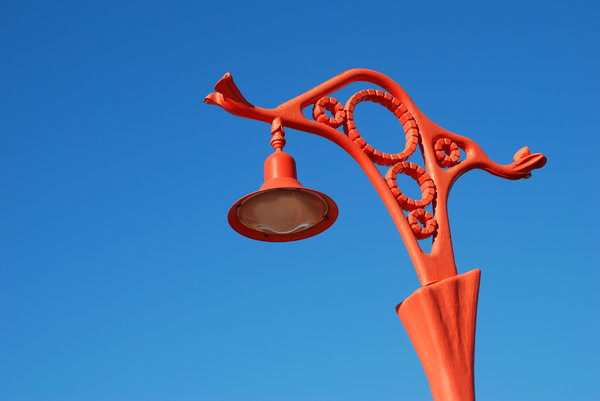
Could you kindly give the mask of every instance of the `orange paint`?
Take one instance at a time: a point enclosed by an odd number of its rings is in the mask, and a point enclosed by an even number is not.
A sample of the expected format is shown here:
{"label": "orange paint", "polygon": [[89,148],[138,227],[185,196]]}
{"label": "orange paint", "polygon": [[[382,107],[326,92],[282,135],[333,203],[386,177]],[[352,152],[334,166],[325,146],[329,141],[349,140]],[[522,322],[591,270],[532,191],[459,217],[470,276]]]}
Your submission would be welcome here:
{"label": "orange paint", "polygon": [[[256,107],[245,99],[228,73],[215,86],[216,92],[208,95],[204,101],[218,106],[235,115],[272,124],[274,154],[267,160],[274,165],[288,165],[279,154],[285,143],[283,126],[321,136],[335,143],[356,160],[368,177],[383,201],[400,233],[423,288],[419,289],[398,307],[398,313],[404,324],[424,366],[436,401],[474,401],[473,378],[473,354],[477,297],[479,282],[479,270],[457,276],[447,211],[447,199],[453,183],[463,174],[473,169],[481,169],[500,177],[513,180],[530,177],[532,170],[542,167],[546,162],[545,156],[538,153],[532,155],[526,146],[515,153],[513,163],[501,165],[492,161],[474,141],[439,127],[423,114],[399,85],[387,76],[371,70],[353,68],[272,109]],[[362,137],[354,120],[355,108],[364,101],[376,102],[393,113],[402,125],[406,140],[404,149],[396,153],[386,153],[374,148]],[[368,82],[384,89],[369,89],[356,92],[344,105],[331,95],[338,90],[354,82]],[[407,174],[419,184],[422,194],[421,199],[412,199],[403,194],[396,181],[397,174]],[[407,160],[417,150],[421,150],[425,166],[419,166]],[[418,242],[429,238],[433,241],[430,252],[424,252]],[[385,177],[380,174],[376,164],[391,167]],[[305,117],[302,110],[307,107],[313,107],[312,120]],[[307,238],[305,235],[288,236],[284,240]],[[273,175],[274,167],[266,167],[267,175]],[[433,210],[432,214],[424,209],[430,204]]]}
{"label": "orange paint", "polygon": [[[228,220],[232,228],[242,235],[253,239],[270,242],[284,242],[300,240],[319,234],[331,226],[338,217],[338,208],[334,201],[326,195],[312,189],[305,188],[297,179],[296,164],[292,156],[283,151],[286,142],[283,127],[280,119],[275,119],[272,125],[272,135],[271,144],[276,152],[268,156],[264,163],[264,182],[260,189],[238,200],[231,208],[228,214]],[[267,196],[272,200],[277,190],[283,190],[284,195],[280,197],[280,202],[284,202],[287,207],[291,207],[290,202],[294,201],[294,195],[310,202],[320,204],[321,208],[316,218],[321,220],[312,226],[297,232],[283,233],[266,230],[258,230],[250,224],[244,223],[244,219],[240,215],[240,209],[246,204],[249,199],[261,196]],[[294,202],[297,213],[291,217],[300,218],[299,214],[303,214],[299,202]],[[283,217],[290,219],[290,214]]]}
{"label": "orange paint", "polygon": [[404,325],[428,377],[434,400],[439,401],[475,401],[473,369],[476,315],[480,276],[480,270],[474,270],[467,273],[446,279],[419,289],[397,307],[397,312]]}

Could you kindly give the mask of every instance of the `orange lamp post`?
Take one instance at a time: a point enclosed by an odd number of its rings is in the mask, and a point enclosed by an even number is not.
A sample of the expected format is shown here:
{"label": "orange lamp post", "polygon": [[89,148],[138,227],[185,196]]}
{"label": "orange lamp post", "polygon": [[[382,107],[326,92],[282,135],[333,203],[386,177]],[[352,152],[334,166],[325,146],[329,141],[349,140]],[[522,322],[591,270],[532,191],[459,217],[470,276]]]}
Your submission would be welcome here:
{"label": "orange lamp post", "polygon": [[[455,180],[470,169],[482,169],[500,177],[513,180],[530,177],[532,170],[543,166],[547,162],[544,154],[531,154],[526,146],[515,153],[513,163],[502,165],[493,162],[474,141],[441,128],[426,117],[415,105],[403,89],[389,77],[371,70],[353,68],[272,109],[256,107],[244,98],[229,73],[216,83],[214,93],[209,94],[204,101],[218,106],[235,115],[270,123],[272,136],[271,143],[275,151],[265,161],[265,181],[260,190],[242,198],[233,205],[228,216],[230,225],[241,234],[257,240],[278,242],[303,239],[318,234],[334,223],[338,213],[337,206],[327,195],[304,187],[297,181],[294,159],[282,150],[285,144],[284,127],[319,135],[335,143],[351,155],[362,168],[381,197],[401,235],[422,286],[395,308],[415,348],[426,373],[434,401],[474,401],[474,340],[480,270],[476,269],[462,274],[457,273],[453,252],[447,209],[448,194]],[[374,102],[386,108],[398,118],[404,130],[406,142],[403,151],[393,154],[385,153],[371,147],[360,134],[354,120],[355,106],[364,101]],[[366,82],[384,88],[363,90],[356,93],[344,105],[329,95],[353,82]],[[422,195],[419,200],[406,197],[395,181],[398,174],[405,174],[418,182]],[[408,160],[417,150],[421,150],[425,167]],[[431,252],[424,252],[418,242],[430,238],[432,242]],[[313,107],[313,120],[306,118],[302,112],[307,107]],[[380,173],[375,164],[390,167],[384,177]]]}

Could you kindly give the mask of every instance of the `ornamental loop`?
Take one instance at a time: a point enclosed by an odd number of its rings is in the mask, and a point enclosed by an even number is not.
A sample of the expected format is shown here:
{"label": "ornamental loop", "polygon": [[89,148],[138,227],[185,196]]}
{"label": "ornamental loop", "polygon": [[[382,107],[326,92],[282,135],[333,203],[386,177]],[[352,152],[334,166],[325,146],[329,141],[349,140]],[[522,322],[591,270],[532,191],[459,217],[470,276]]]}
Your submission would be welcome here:
{"label": "ornamental loop", "polygon": [[424,239],[429,237],[434,234],[437,229],[437,222],[431,213],[421,208],[409,212],[408,221],[414,234],[417,239]]}
{"label": "ornamental loop", "polygon": [[[387,171],[385,178],[387,183],[391,191],[396,198],[402,209],[408,211],[412,211],[420,208],[424,208],[432,202],[436,194],[436,190],[434,182],[424,169],[412,162],[403,161],[396,164]],[[421,190],[422,196],[420,200],[416,200],[408,197],[398,188],[396,178],[399,173],[407,175],[415,180],[419,185]]]}
{"label": "ornamental loop", "polygon": [[[407,217],[410,226],[416,238],[420,240],[432,236],[438,228],[438,223],[431,213],[423,209],[434,200],[436,193],[435,183],[423,168],[414,163],[406,161],[415,151],[420,139],[419,128],[414,117],[403,104],[390,94],[379,90],[370,89],[357,92],[348,101],[344,108],[336,98],[326,96],[319,99],[314,105],[312,115],[315,121],[336,129],[342,125],[345,133],[374,163],[382,165],[393,165],[386,174],[385,179],[388,186],[402,209],[410,212]],[[354,111],[357,104],[365,101],[370,101],[384,106],[398,118],[402,125],[405,133],[406,143],[404,150],[400,153],[392,154],[384,153],[370,146],[360,134],[354,120]],[[439,163],[444,167],[448,167],[457,163],[460,156],[460,151],[456,143],[447,138],[440,138],[435,144],[435,153]],[[412,199],[405,195],[400,189],[397,184],[396,178],[399,173],[405,174],[417,181],[422,195],[421,199]],[[333,118],[326,114],[326,110],[330,112]]]}
{"label": "ornamental loop", "polygon": [[[326,96],[319,99],[314,105],[312,115],[315,121],[337,129],[342,125],[345,133],[375,163],[386,166],[391,165],[405,160],[413,154],[419,142],[419,128],[413,116],[403,104],[389,93],[379,90],[370,89],[357,92],[348,101],[345,107],[335,98]],[[395,154],[384,153],[372,147],[361,137],[354,120],[354,110],[357,104],[366,101],[370,101],[384,106],[398,118],[403,127],[405,134],[406,143],[403,151]],[[331,117],[325,113],[326,109],[334,116]]]}
{"label": "ornamental loop", "polygon": [[[332,97],[323,97],[315,103],[313,110],[313,118],[318,122],[329,126],[333,128],[337,128],[343,124],[346,118],[346,113],[342,104],[336,99]],[[333,114],[333,117],[329,117],[325,112],[326,109]]]}
{"label": "ornamental loop", "polygon": [[[402,103],[390,94],[379,90],[370,89],[360,91],[353,95],[348,101],[345,108],[346,114],[346,120],[344,126],[344,130],[347,136],[365,152],[371,159],[374,162],[381,165],[391,165],[407,159],[416,149],[419,139],[419,129],[413,116]],[[395,115],[400,121],[405,132],[406,144],[404,149],[401,153],[391,154],[385,153],[375,149],[367,143],[361,136],[354,120],[354,110],[357,104],[366,101],[372,101],[385,107]]]}
{"label": "ornamental loop", "polygon": [[435,143],[434,148],[435,154],[440,166],[444,168],[451,167],[459,163],[459,159],[461,154],[459,146],[453,141],[451,139],[442,137],[438,139]]}

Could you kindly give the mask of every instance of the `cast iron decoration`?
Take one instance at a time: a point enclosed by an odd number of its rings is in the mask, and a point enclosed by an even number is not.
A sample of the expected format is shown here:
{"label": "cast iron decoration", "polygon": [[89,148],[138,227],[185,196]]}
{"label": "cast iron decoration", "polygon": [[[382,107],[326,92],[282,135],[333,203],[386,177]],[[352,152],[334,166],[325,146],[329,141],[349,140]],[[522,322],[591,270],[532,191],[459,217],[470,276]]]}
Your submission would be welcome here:
{"label": "cast iron decoration", "polygon": [[[492,161],[474,141],[441,128],[421,113],[402,88],[390,78],[380,73],[364,69],[353,69],[339,75],[273,109],[255,107],[244,98],[228,73],[215,86],[216,91],[205,98],[205,103],[218,105],[234,115],[271,123],[275,153],[269,156],[265,165],[265,184],[257,194],[279,189],[302,191],[302,196],[315,196],[307,228],[291,228],[289,234],[277,232],[272,235],[260,228],[254,229],[240,213],[245,196],[230,210],[229,221],[236,230],[252,238],[270,241],[286,241],[304,238],[319,233],[331,225],[337,215],[337,208],[331,199],[320,193],[303,188],[297,180],[293,158],[282,151],[285,142],[284,127],[319,135],[339,145],[355,159],[365,172],[384,202],[404,241],[422,286],[396,308],[423,365],[436,401],[471,401],[475,399],[473,369],[475,323],[480,274],[478,269],[458,275],[454,259],[447,210],[447,201],[450,188],[458,177],[471,169],[482,169],[500,177],[513,180],[530,177],[532,170],[542,167],[546,162],[544,154],[531,154],[526,146],[515,153],[513,163],[501,165]],[[386,108],[398,118],[404,130],[406,142],[400,153],[386,153],[374,148],[362,137],[354,120],[354,111],[360,102],[374,102]],[[357,92],[344,105],[330,94],[353,82],[368,82],[384,89],[368,89]],[[404,194],[396,182],[397,174],[407,175],[417,182],[421,190],[421,199],[413,199]],[[408,160],[418,148],[423,153],[424,167]],[[431,252],[421,250],[419,240],[432,239]],[[374,165],[391,166],[383,178]],[[306,118],[301,110],[313,106],[312,120]],[[430,204],[432,212],[425,210]]]}

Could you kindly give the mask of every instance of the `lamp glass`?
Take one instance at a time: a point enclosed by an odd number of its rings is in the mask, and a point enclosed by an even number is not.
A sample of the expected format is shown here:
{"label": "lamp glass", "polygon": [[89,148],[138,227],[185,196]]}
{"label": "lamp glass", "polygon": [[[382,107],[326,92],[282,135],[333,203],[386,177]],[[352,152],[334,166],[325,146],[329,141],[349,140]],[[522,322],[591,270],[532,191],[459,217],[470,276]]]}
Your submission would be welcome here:
{"label": "lamp glass", "polygon": [[277,188],[258,192],[244,200],[237,209],[237,216],[240,222],[248,228],[268,234],[288,234],[303,231],[320,223],[328,213],[328,205],[326,200],[321,196],[309,190],[298,188]]}

